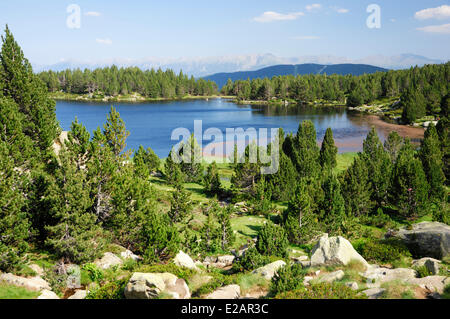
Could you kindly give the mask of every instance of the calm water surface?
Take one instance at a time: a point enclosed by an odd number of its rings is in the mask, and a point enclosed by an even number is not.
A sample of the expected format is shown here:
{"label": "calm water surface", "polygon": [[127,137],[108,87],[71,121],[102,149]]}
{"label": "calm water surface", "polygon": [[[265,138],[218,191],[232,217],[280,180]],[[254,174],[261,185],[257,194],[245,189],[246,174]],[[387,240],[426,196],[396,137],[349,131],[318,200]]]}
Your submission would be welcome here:
{"label": "calm water surface", "polygon": [[[200,100],[148,103],[115,103],[114,105],[123,119],[130,134],[127,140],[127,149],[137,149],[141,145],[152,148],[159,157],[167,157],[170,148],[178,142],[171,140],[172,130],[179,127],[185,127],[193,132],[194,120],[203,120],[203,131],[211,127],[219,128],[225,134],[226,128],[276,128],[281,127],[287,132],[296,132],[301,121],[310,119],[316,127],[318,142],[321,142],[327,128],[332,128],[336,144],[341,152],[354,152],[362,150],[362,142],[373,124],[376,128],[382,141],[386,138],[390,131],[397,130],[402,136],[409,136],[415,139],[419,138],[424,132],[420,129],[406,129],[400,126],[383,123],[376,118],[358,113],[350,113],[343,109],[333,109],[294,107],[241,106],[223,99],[212,99],[208,101]],[[103,128],[111,103],[75,102],[57,101],[56,108],[57,117],[63,130],[69,130],[72,121],[77,117],[91,133],[99,126]],[[204,141],[205,146],[211,141]]]}

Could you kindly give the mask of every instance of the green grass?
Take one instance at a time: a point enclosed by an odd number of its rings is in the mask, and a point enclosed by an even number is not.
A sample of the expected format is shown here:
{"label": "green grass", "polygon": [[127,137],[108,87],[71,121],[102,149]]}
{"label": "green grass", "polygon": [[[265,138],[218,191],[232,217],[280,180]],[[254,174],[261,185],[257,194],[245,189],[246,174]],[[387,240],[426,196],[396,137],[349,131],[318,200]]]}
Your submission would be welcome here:
{"label": "green grass", "polygon": [[342,153],[337,155],[337,166],[335,169],[335,173],[339,173],[345,171],[353,162],[357,155],[357,153],[353,152],[350,152],[346,153]]}
{"label": "green grass", "polygon": [[231,224],[233,231],[236,231],[236,239],[235,246],[238,247],[246,244],[248,240],[252,238],[257,236],[259,230],[267,219],[261,217],[255,216],[243,216],[241,217],[234,218],[231,220]]}
{"label": "green grass", "polygon": [[240,286],[242,295],[252,290],[257,288],[268,289],[270,284],[270,282],[263,277],[257,274],[247,273],[249,274],[242,274],[238,275],[236,281],[239,286]]}
{"label": "green grass", "polygon": [[19,287],[10,285],[0,282],[0,299],[33,299],[37,298],[40,294],[39,292],[34,291],[30,291],[22,287]]}

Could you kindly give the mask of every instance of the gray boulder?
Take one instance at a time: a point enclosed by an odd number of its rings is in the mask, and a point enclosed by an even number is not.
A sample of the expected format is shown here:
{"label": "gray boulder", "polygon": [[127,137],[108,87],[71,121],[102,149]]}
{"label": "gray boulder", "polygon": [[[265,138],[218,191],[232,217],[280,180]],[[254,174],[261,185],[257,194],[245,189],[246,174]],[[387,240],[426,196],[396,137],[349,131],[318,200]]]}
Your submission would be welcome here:
{"label": "gray boulder", "polygon": [[267,280],[271,280],[275,274],[280,268],[285,266],[286,264],[284,261],[280,260],[274,262],[259,268],[253,271],[254,274],[258,274],[262,276]]}
{"label": "gray boulder", "polygon": [[371,288],[378,287],[382,284],[386,282],[397,281],[405,282],[406,283],[416,278],[416,271],[412,269],[400,268],[392,269],[380,267],[376,268],[377,267],[372,267],[363,273],[359,273],[362,277],[366,278],[366,283],[367,287]]}
{"label": "gray boulder", "polygon": [[220,263],[224,264],[226,266],[231,266],[233,264],[235,257],[236,256],[230,255],[223,255],[225,256],[221,256],[217,257],[217,262]]}
{"label": "gray boulder", "polygon": [[331,283],[338,280],[341,280],[345,275],[344,271],[340,270],[337,271],[323,275],[319,278],[319,282],[323,283],[324,282]]}
{"label": "gray boulder", "polygon": [[311,266],[331,265],[334,264],[342,265],[346,265],[352,261],[352,260],[361,262],[367,269],[369,265],[365,259],[355,250],[350,242],[346,239],[340,236],[336,237],[328,237],[328,234],[326,234],[320,238],[318,242],[315,246],[312,251],[311,262]]}
{"label": "gray boulder", "polygon": [[8,284],[15,286],[23,287],[29,290],[35,291],[46,290],[51,290],[49,283],[43,279],[39,277],[27,278],[14,275],[10,273],[2,273],[4,274],[0,274],[0,281],[4,281]]}
{"label": "gray boulder", "polygon": [[53,291],[45,289],[46,290],[42,290],[41,294],[36,298],[39,299],[45,299],[49,300],[54,299],[60,299],[58,295],[56,295]]}
{"label": "gray boulder", "polygon": [[383,294],[385,290],[386,289],[380,288],[372,288],[368,289],[361,292],[366,295],[368,298],[369,299],[375,299],[380,298]]}
{"label": "gray boulder", "polygon": [[396,232],[391,231],[386,234],[386,237],[395,237],[403,240],[415,258],[430,257],[438,259],[442,259],[450,254],[450,226],[442,223],[434,222],[422,222],[414,225],[411,230],[403,228]]}
{"label": "gray boulder", "polygon": [[187,299],[191,297],[190,291],[185,281],[170,273],[134,273],[130,279],[124,291],[126,299],[154,299],[159,297],[162,292],[170,295],[175,299]]}
{"label": "gray boulder", "polygon": [[240,286],[238,285],[229,285],[220,288],[213,292],[207,295],[205,299],[239,299],[240,297]]}
{"label": "gray boulder", "polygon": [[68,299],[72,299],[77,300],[85,299],[87,295],[87,291],[85,290],[76,290],[76,291],[73,295],[68,298]]}
{"label": "gray boulder", "polygon": [[412,266],[412,267],[417,268],[422,267],[426,267],[426,268],[430,273],[434,275],[438,275],[439,273],[440,264],[441,262],[439,260],[427,257],[417,260],[413,261]]}
{"label": "gray boulder", "polygon": [[119,266],[123,264],[123,262],[121,258],[110,252],[106,252],[101,259],[94,261],[94,264],[98,266],[98,267],[102,269],[106,269],[110,268],[114,266]]}
{"label": "gray boulder", "polygon": [[184,267],[190,269],[197,269],[197,267],[191,257],[185,253],[181,251],[179,251],[179,253],[175,256],[174,261],[175,264],[180,267]]}
{"label": "gray boulder", "polygon": [[359,286],[357,282],[349,282],[345,283],[345,285],[346,286],[352,289],[353,290],[358,290],[359,288]]}

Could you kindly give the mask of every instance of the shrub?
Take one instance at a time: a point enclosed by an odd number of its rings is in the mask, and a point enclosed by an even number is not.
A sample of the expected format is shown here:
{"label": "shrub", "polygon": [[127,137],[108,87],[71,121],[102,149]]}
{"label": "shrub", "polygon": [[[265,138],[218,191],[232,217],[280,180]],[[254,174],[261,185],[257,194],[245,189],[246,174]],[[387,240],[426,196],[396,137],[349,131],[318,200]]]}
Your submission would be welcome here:
{"label": "shrub", "polygon": [[276,295],[283,292],[295,290],[303,287],[303,279],[307,272],[308,271],[304,270],[300,264],[292,264],[294,265],[287,266],[280,268],[272,279],[270,290],[271,294]]}
{"label": "shrub", "polygon": [[82,266],[82,270],[84,270],[88,272],[90,280],[93,282],[100,282],[103,278],[104,277],[103,273],[98,267],[98,266],[92,263],[89,263]]}
{"label": "shrub", "polygon": [[430,276],[432,276],[432,274],[428,269],[426,266],[420,266],[415,269],[417,272],[417,276],[418,278],[422,278]]}
{"label": "shrub", "polygon": [[354,248],[367,260],[373,262],[390,263],[395,262],[399,260],[403,257],[411,257],[411,254],[405,245],[400,240],[391,238],[392,239],[376,240],[371,239],[361,243]]}
{"label": "shrub", "polygon": [[351,288],[341,284],[335,283],[319,283],[303,288],[297,289],[293,291],[284,292],[276,295],[275,298],[278,299],[368,299],[364,294],[358,294],[357,291],[352,290]]}
{"label": "shrub", "polygon": [[263,226],[259,232],[256,247],[259,252],[260,253],[267,256],[278,256],[284,258],[288,255],[287,249],[289,242],[285,230],[280,226],[276,225],[269,221]]}
{"label": "shrub", "polygon": [[103,286],[88,293],[88,294],[85,299],[125,299],[124,292],[125,287],[128,282],[128,279],[122,279],[112,282],[108,283]]}
{"label": "shrub", "polygon": [[258,268],[270,263],[270,258],[266,256],[261,255],[255,247],[252,247],[247,250],[244,253],[238,260],[238,261],[233,263],[233,271],[236,272],[251,271]]}

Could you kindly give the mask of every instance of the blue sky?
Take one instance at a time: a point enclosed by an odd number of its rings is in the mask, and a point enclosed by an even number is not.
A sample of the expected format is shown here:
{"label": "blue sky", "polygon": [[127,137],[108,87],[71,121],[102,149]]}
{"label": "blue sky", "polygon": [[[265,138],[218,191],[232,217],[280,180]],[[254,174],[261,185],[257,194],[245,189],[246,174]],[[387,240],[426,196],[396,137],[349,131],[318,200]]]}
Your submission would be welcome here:
{"label": "blue sky", "polygon": [[[138,59],[148,57],[197,57],[271,53],[278,56],[289,57],[311,55],[331,55],[355,58],[381,54],[389,56],[405,53],[411,53],[442,60],[450,60],[450,2],[442,0],[348,1],[338,0],[286,1],[248,0],[207,1],[203,0],[184,1],[178,0],[159,1],[77,0],[66,1],[58,0],[17,0],[13,1],[2,1],[0,13],[0,24],[2,28],[7,23],[24,50],[26,55],[33,64],[54,64],[64,59],[91,60],[97,61],[109,58],[121,58]],[[366,25],[367,5],[377,3],[381,9],[381,28],[369,29]],[[69,15],[66,11],[69,4],[77,4],[81,9],[81,28],[69,29],[65,23]]]}

